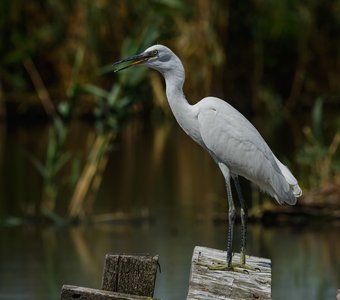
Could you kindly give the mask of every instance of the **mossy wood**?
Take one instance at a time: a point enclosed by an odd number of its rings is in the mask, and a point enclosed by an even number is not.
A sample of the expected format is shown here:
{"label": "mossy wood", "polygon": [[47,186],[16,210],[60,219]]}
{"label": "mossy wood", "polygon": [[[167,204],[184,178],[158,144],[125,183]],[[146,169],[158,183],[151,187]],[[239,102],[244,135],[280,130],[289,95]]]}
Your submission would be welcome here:
{"label": "mossy wood", "polygon": [[[219,250],[196,246],[193,253],[189,288],[187,300],[210,299],[271,299],[271,262],[269,259],[250,256],[246,257],[246,262],[254,271],[248,269],[245,273],[241,272],[215,270],[211,270],[207,267],[215,263],[226,262],[226,252]],[[240,257],[236,252],[233,257],[233,264],[238,264]]]}

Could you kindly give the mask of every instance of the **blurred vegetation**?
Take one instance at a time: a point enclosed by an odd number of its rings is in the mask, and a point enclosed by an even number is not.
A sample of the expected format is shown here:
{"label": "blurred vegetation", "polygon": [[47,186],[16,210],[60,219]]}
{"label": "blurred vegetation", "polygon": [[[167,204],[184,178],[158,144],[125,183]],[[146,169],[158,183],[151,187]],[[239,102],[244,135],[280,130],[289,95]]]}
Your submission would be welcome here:
{"label": "blurred vegetation", "polygon": [[[132,115],[147,117],[169,113],[164,96],[162,79],[157,75],[142,68],[135,68],[122,73],[117,76],[112,73],[112,62],[120,58],[135,54],[156,43],[166,44],[180,56],[186,68],[187,76],[185,91],[191,101],[195,102],[208,94],[226,99],[248,117],[265,116],[272,133],[285,119],[292,119],[294,135],[293,145],[299,148],[297,156],[306,173],[310,172],[315,175],[304,186],[319,186],[334,179],[339,169],[339,125],[324,117],[323,111],[340,112],[340,1],[255,1],[161,0],[114,0],[52,0],[42,1],[2,0],[0,5],[0,117],[17,120],[23,116],[33,119],[39,116],[47,116],[52,121],[46,151],[45,161],[41,162],[29,154],[30,159],[44,179],[47,210],[53,212],[58,191],[58,176],[72,155],[64,149],[68,134],[68,120],[80,117],[90,117],[96,120],[98,136],[88,148],[89,158],[81,170],[75,162],[73,181],[75,190],[69,210],[71,216],[85,213],[77,203],[82,203],[95,177],[105,165],[105,155],[122,121]],[[325,135],[324,122],[331,123]]]}
{"label": "blurred vegetation", "polygon": [[312,127],[304,126],[303,131],[306,137],[307,141],[298,153],[298,161],[303,168],[305,173],[303,177],[306,179],[308,186],[316,188],[324,186],[335,179],[339,180],[340,168],[340,131],[337,131],[332,138],[331,143],[329,144],[325,142],[325,132],[323,122],[324,117],[323,114],[323,100],[319,97],[315,103],[312,112]]}
{"label": "blurred vegetation", "polygon": [[[339,67],[340,29],[340,2],[315,0],[307,2],[287,1],[255,1],[248,3],[240,1],[181,1],[175,0],[131,1],[119,0],[115,1],[101,0],[91,1],[79,0],[43,1],[3,0],[0,5],[0,33],[2,42],[0,51],[2,92],[6,103],[16,99],[18,106],[26,107],[28,99],[21,96],[35,91],[24,65],[29,58],[34,62],[55,103],[59,103],[73,97],[87,99],[77,105],[77,112],[83,113],[89,110],[93,114],[96,108],[101,111],[128,108],[142,110],[153,104],[145,100],[142,104],[140,94],[145,95],[144,99],[152,99],[152,91],[143,79],[150,73],[141,67],[115,78],[109,66],[114,60],[136,53],[157,42],[167,44],[179,54],[188,72],[186,90],[192,101],[213,93],[228,99],[251,113],[264,109],[274,113],[283,106],[304,109],[312,108],[315,98],[322,96],[326,104],[338,104],[340,85]],[[79,51],[83,51],[84,59],[78,67],[79,73],[76,82],[72,79],[74,71],[74,61]],[[127,98],[116,103],[117,93]],[[124,94],[119,93],[118,86],[124,86]],[[149,80],[151,86],[156,81]],[[73,85],[71,94],[69,85]]]}

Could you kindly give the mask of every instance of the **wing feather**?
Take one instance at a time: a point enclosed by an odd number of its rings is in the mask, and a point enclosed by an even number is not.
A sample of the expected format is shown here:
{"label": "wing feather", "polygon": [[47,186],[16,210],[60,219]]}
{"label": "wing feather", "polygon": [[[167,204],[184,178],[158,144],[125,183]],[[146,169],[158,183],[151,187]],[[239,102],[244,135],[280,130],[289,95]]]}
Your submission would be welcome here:
{"label": "wing feather", "polygon": [[227,103],[217,98],[208,97],[199,102],[197,108],[198,113],[197,115],[201,137],[205,146],[217,161],[226,164],[232,173],[236,175],[240,175],[255,183],[262,189],[274,197],[279,203],[286,202],[292,204],[297,201],[294,196],[290,191],[289,183],[285,179],[280,169],[270,148],[256,129],[243,115]]}

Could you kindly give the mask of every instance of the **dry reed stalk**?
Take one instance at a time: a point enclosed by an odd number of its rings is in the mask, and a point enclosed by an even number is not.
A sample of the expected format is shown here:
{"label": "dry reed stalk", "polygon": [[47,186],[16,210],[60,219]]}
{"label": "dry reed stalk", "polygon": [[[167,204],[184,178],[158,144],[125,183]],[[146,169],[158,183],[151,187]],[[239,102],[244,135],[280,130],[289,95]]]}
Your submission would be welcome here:
{"label": "dry reed stalk", "polygon": [[[69,206],[69,216],[72,218],[79,217],[84,215],[84,205],[86,197],[91,188],[98,173],[102,166],[103,161],[107,160],[107,150],[111,142],[113,137],[113,133],[103,135],[98,135],[92,146],[87,162],[81,175],[76,187]],[[106,163],[103,165],[106,166]]]}
{"label": "dry reed stalk", "polygon": [[54,116],[56,112],[55,108],[47,89],[34,63],[31,58],[28,58],[24,60],[24,66],[29,75],[36,90],[38,96],[41,101],[47,115],[52,116]]}

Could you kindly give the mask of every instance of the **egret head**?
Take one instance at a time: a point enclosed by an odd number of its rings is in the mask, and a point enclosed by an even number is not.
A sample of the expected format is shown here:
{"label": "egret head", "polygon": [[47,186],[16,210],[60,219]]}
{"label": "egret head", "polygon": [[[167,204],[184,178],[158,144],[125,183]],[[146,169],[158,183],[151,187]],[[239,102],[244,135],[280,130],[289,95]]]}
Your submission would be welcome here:
{"label": "egret head", "polygon": [[180,70],[184,72],[183,66],[177,56],[168,48],[162,45],[153,45],[140,54],[124,59],[117,61],[114,65],[125,63],[129,63],[121,68],[114,71],[117,72],[135,65],[143,65],[154,69],[158,71],[164,75],[171,70],[176,71]]}

